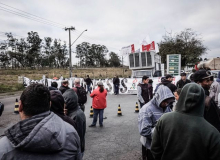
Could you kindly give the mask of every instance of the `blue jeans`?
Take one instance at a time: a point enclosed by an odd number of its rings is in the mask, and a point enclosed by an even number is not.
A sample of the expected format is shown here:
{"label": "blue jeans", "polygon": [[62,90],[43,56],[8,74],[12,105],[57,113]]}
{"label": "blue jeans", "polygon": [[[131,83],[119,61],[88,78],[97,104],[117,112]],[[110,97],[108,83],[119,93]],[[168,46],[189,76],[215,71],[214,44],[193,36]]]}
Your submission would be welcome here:
{"label": "blue jeans", "polygon": [[94,113],[93,117],[93,121],[92,125],[96,125],[98,116],[99,113],[99,124],[102,125],[103,125],[103,117],[104,109],[93,109],[93,113]]}
{"label": "blue jeans", "polygon": [[113,93],[118,94],[119,94],[119,85],[115,84],[117,85],[114,85],[114,90],[115,92]]}
{"label": "blue jeans", "polygon": [[87,86],[87,93],[90,92],[91,94],[90,87],[91,84],[90,84],[88,85]]}

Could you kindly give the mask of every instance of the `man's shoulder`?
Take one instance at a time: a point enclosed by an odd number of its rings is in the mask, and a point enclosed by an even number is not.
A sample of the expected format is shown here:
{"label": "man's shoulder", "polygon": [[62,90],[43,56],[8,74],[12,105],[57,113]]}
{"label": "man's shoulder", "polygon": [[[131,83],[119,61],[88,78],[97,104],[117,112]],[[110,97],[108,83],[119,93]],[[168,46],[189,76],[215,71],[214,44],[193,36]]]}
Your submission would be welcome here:
{"label": "man's shoulder", "polygon": [[78,109],[77,112],[76,116],[82,120],[83,121],[87,120],[86,119],[84,112],[80,109]]}
{"label": "man's shoulder", "polygon": [[141,110],[143,112],[151,112],[155,107],[155,105],[150,101],[144,105]]}
{"label": "man's shoulder", "polygon": [[5,136],[4,136],[0,138],[0,159],[1,159],[3,155],[13,150],[14,148],[7,137]]}

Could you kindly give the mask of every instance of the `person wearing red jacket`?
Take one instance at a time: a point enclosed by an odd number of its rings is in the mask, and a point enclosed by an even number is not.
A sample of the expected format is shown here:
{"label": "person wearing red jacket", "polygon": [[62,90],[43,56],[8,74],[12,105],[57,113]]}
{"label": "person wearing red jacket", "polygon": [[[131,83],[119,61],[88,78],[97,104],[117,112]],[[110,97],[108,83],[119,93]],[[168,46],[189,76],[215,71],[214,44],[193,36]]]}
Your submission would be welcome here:
{"label": "person wearing red jacket", "polygon": [[92,105],[94,114],[93,117],[93,121],[91,125],[88,127],[95,127],[97,122],[97,118],[99,114],[99,123],[100,127],[103,127],[103,116],[104,110],[107,106],[106,99],[107,94],[107,90],[105,89],[104,88],[103,84],[102,82],[98,82],[98,88],[95,89],[90,95],[91,99],[92,97],[93,99]]}

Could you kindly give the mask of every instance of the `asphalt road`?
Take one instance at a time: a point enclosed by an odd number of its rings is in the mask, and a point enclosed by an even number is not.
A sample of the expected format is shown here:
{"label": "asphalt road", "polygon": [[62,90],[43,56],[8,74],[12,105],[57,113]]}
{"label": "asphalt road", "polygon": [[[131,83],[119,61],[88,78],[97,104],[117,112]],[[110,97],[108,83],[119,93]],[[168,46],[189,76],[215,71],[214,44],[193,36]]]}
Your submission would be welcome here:
{"label": "asphalt road", "polygon": [[[103,128],[99,127],[98,121],[96,127],[92,128],[88,127],[92,122],[93,118],[89,118],[90,112],[90,108],[92,103],[92,99],[88,96],[88,100],[85,106],[85,113],[87,120],[87,129],[85,138],[86,140],[86,146],[84,154],[84,160],[137,160],[141,159],[141,148],[140,137],[138,131],[138,125],[137,121],[138,113],[135,113],[135,104],[137,100],[137,95],[119,95],[117,96],[108,94],[107,99],[107,107],[104,111],[104,116],[108,119],[104,119]],[[0,101],[5,104],[5,110],[3,114],[0,118],[0,135],[3,134],[4,130],[16,123],[20,120],[19,115],[13,115],[15,99],[20,97],[17,94],[16,96],[0,98]],[[122,116],[117,116],[118,107],[119,103],[121,107]]]}

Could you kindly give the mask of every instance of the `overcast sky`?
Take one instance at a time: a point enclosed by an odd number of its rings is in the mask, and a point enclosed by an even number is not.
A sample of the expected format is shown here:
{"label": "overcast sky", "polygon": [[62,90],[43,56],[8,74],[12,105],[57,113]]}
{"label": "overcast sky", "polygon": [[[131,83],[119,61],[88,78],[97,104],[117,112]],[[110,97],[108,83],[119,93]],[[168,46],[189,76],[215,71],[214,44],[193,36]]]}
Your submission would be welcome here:
{"label": "overcast sky", "polygon": [[[220,56],[220,0],[165,0],[136,0],[138,1],[130,0],[59,0],[0,0],[0,32],[12,32],[17,35],[27,37],[27,32],[32,31],[38,32],[41,38],[48,37],[57,38],[68,42],[69,35],[63,28],[65,27],[74,26],[77,30],[72,32],[72,43],[84,29],[89,30],[82,35],[76,42],[73,47],[78,44],[84,41],[94,44],[101,44],[106,46],[109,50],[120,54],[119,50],[123,47],[128,45],[135,44],[135,50],[139,49],[143,39],[147,39],[148,42],[154,41],[158,43],[162,40],[162,36],[167,32],[177,33],[187,28],[191,28],[199,34],[200,33],[205,45],[209,48],[208,52],[204,57],[210,58]],[[48,25],[27,19],[1,10],[3,6],[8,9],[13,9],[3,5],[4,4],[60,24],[59,27]],[[0,41],[6,38],[0,33]]]}

